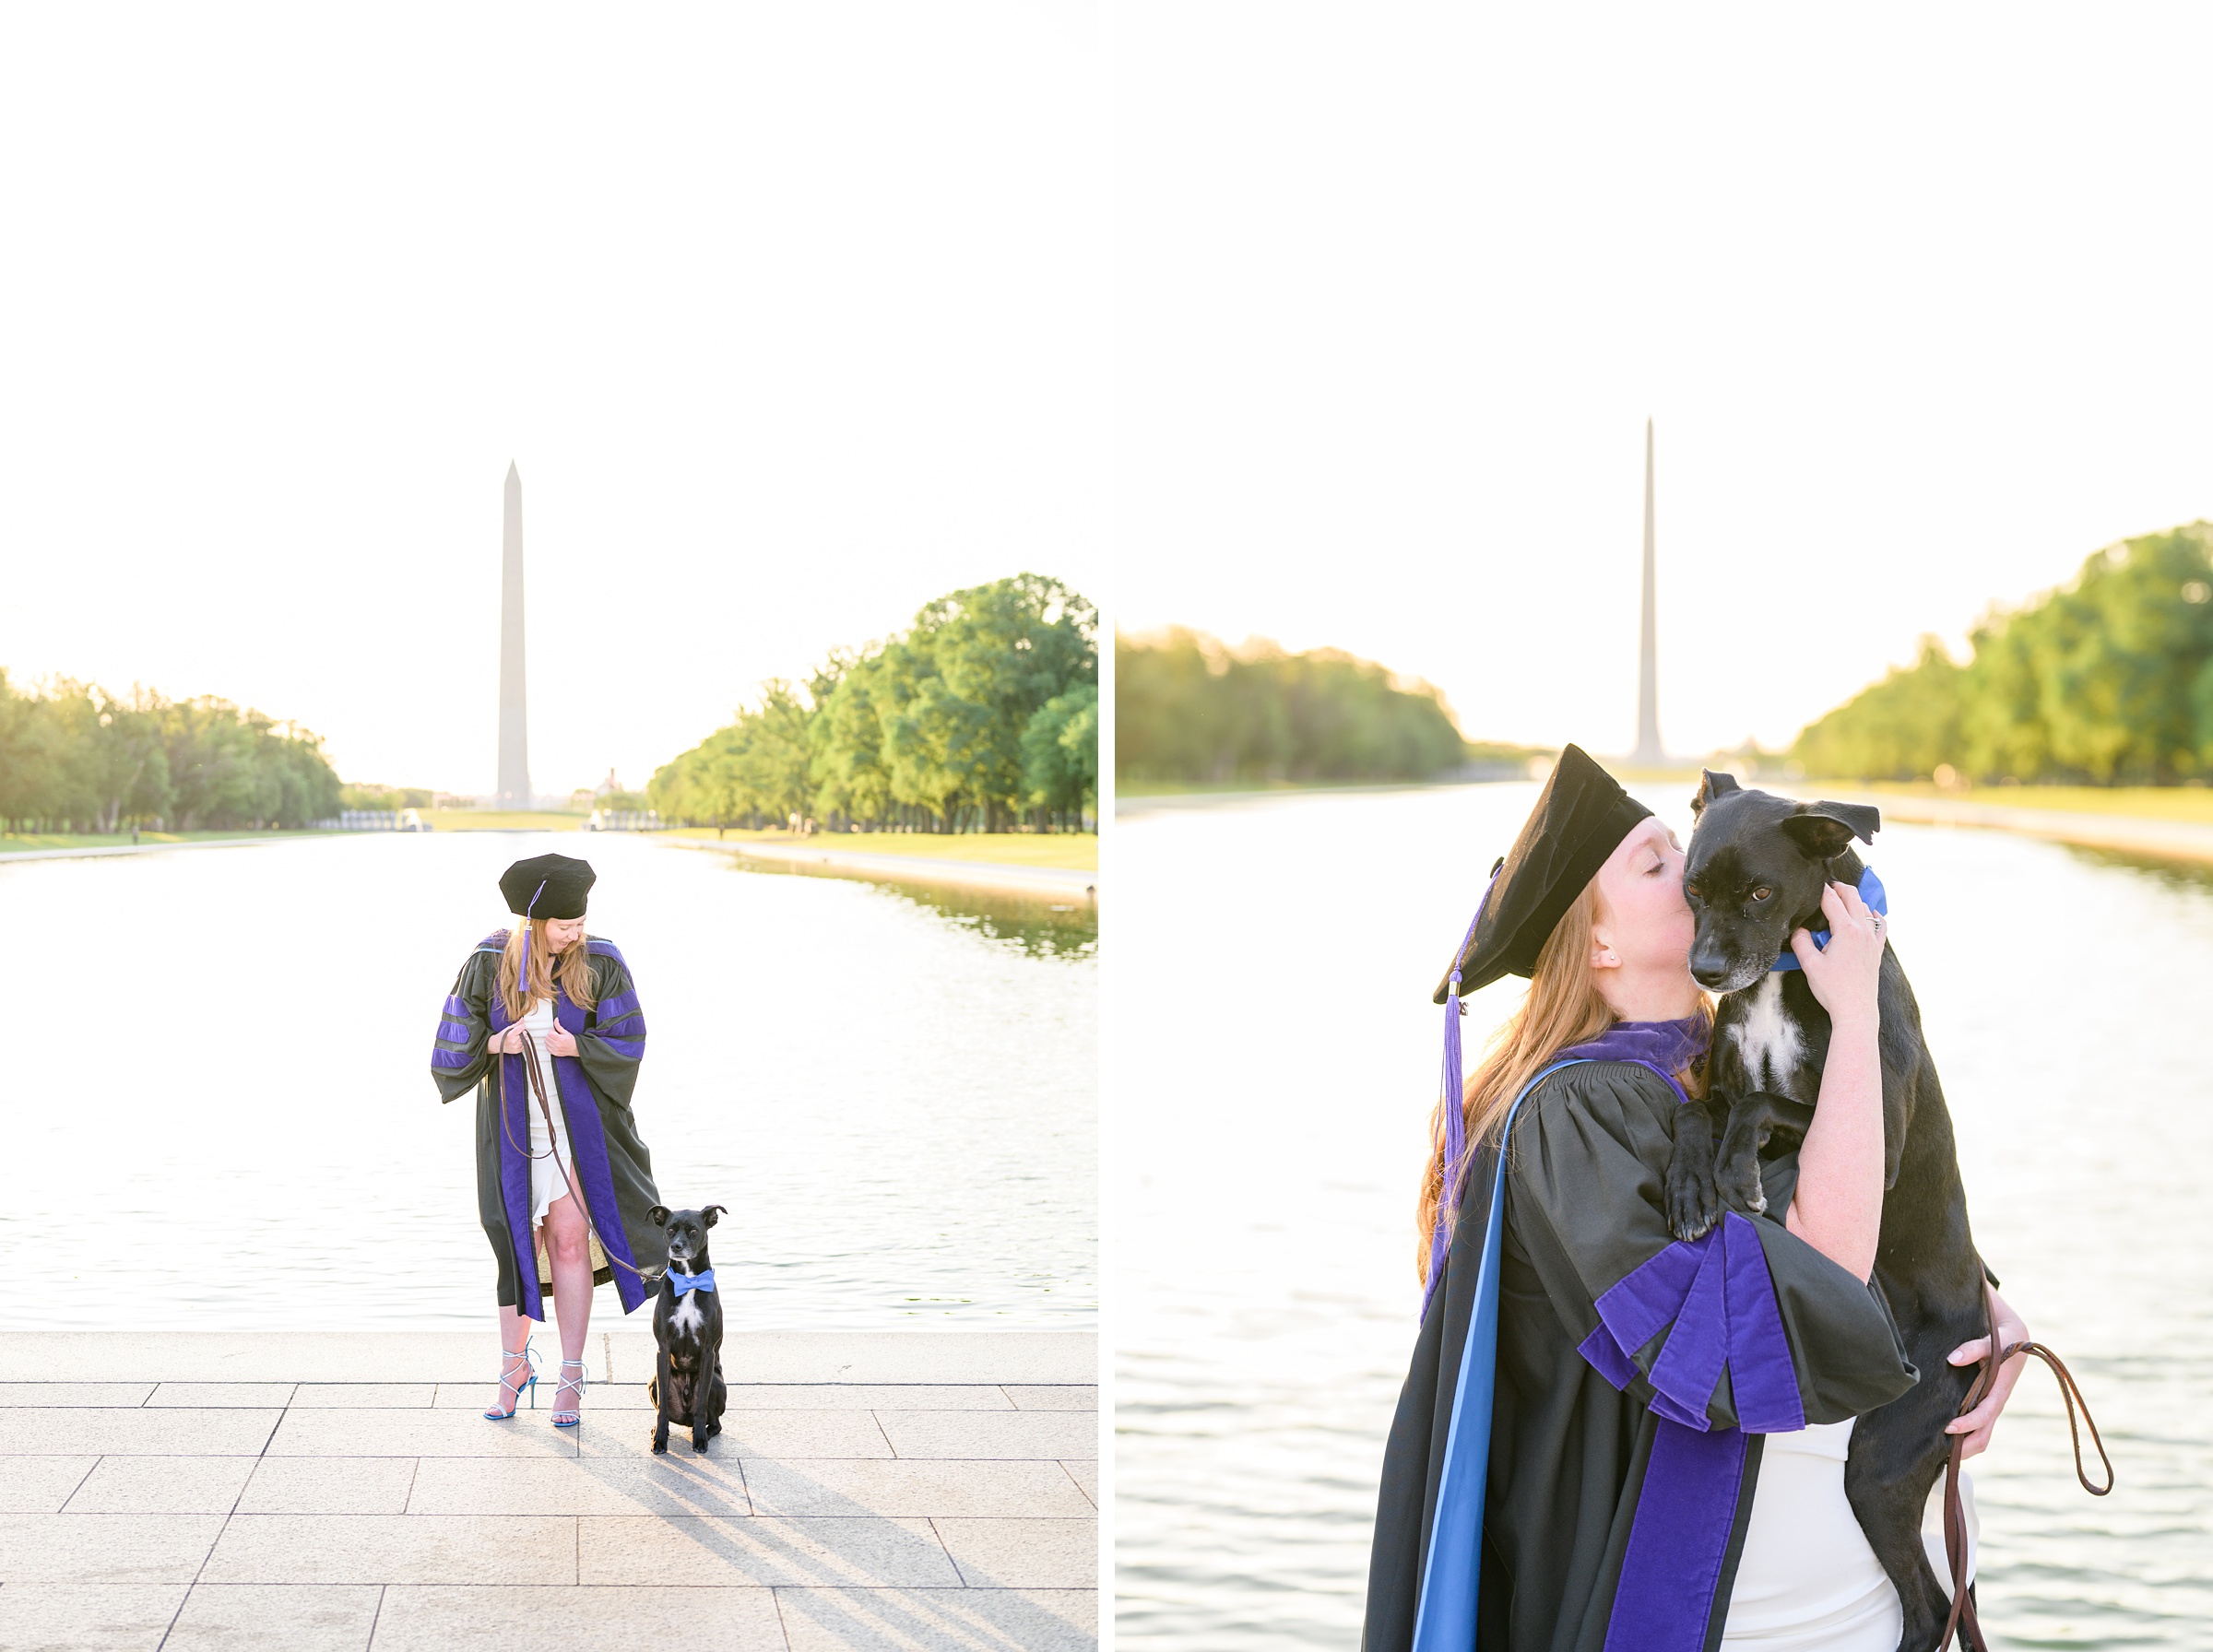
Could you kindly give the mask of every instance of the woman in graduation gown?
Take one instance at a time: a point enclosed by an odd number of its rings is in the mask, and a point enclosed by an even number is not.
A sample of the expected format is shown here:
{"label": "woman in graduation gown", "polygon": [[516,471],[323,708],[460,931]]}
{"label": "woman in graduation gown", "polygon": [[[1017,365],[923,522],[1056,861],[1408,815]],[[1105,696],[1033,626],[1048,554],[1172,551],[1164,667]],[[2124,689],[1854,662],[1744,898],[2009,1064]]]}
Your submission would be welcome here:
{"label": "woman in graduation gown", "polygon": [[[1687,971],[1694,922],[1682,893],[1682,851],[1671,833],[1585,754],[1568,746],[1491,886],[1446,980],[1449,1082],[1422,1200],[1426,1293],[1419,1338],[1386,1449],[1370,1571],[1364,1652],[1707,1652],[1728,1644],[1799,1652],[1894,1652],[1901,1627],[1898,1600],[1843,1498],[1842,1462],[1851,1420],[1897,1398],[1917,1380],[1871,1275],[1882,1199],[1883,1128],[1875,1009],[1883,922],[1840,885],[1824,898],[1833,937],[1824,952],[1801,930],[1792,943],[1834,1026],[1816,1117],[1799,1150],[1762,1166],[1769,1210],[1757,1220],[1732,1213],[1697,1242],[1675,1241],[1663,1210],[1674,1118],[1710,1033],[1710,1008]],[[1530,990],[1463,1089],[1459,1082],[1458,998],[1510,973],[1532,977]],[[2019,1370],[2016,1361],[1983,1406],[1951,1426],[1980,1451]],[[2010,1344],[2027,1332],[1993,1292],[1998,1329]],[[1774,1436],[1775,1475],[1760,1496],[1762,1450]],[[1985,1352],[1979,1340],[1952,1356],[1962,1363]]]}
{"label": "woman in graduation gown", "polygon": [[[487,1419],[509,1420],[524,1389],[536,1390],[529,1338],[532,1321],[542,1321],[550,1270],[563,1356],[551,1419],[557,1427],[574,1426],[579,1420],[592,1287],[612,1281],[626,1314],[648,1298],[640,1273],[666,1267],[664,1237],[648,1214],[660,1201],[630,1103],[646,1037],[639,999],[626,962],[612,942],[585,935],[583,921],[595,872],[580,858],[549,854],[515,863],[500,879],[500,890],[519,923],[484,938],[466,960],[444,1005],[431,1067],[443,1102],[477,1092],[476,1157],[479,1217],[495,1259],[503,1361],[498,1399]],[[526,1073],[526,1032],[538,1062],[547,1105],[542,1113]]]}

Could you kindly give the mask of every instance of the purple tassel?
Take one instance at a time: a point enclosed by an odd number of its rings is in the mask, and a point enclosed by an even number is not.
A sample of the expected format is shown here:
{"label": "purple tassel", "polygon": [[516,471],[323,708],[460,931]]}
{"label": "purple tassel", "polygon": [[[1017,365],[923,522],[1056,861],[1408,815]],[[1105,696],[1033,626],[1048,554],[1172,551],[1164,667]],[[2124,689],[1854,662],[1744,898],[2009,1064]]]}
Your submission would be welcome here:
{"label": "purple tassel", "polygon": [[1459,990],[1461,974],[1457,967],[1450,974],[1451,989],[1446,1000],[1443,1093],[1447,1103],[1443,1176],[1433,1234],[1428,1278],[1430,1291],[1439,1277],[1448,1246],[1451,1213],[1456,1210],[1458,1185],[1465,1146],[1463,1060],[1461,1021],[1462,1011]]}
{"label": "purple tassel", "polygon": [[1466,954],[1498,873],[1495,869],[1455,957],[1445,1009],[1443,1093],[1447,1103],[1443,1169],[1421,1312],[1424,1319],[1440,1278],[1457,1209],[1465,1148],[1464,1093],[1460,963]]}
{"label": "purple tassel", "polygon": [[532,996],[529,989],[529,954],[530,934],[529,926],[537,899],[541,896],[546,883],[542,879],[526,910],[517,987],[520,998],[527,1005]]}

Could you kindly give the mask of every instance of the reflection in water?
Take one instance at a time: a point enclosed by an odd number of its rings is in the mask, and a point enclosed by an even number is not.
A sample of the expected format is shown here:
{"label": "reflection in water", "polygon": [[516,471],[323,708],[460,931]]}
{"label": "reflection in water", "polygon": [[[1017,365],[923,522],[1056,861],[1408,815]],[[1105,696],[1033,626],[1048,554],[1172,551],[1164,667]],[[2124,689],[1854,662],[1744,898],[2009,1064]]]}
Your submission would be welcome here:
{"label": "reflection in water", "polygon": [[[550,850],[585,854],[598,869],[588,927],[620,944],[636,976],[651,1033],[634,1109],[666,1203],[727,1206],[714,1245],[728,1317],[745,1327],[1087,1326],[1095,1307],[1095,966],[1087,946],[1016,914],[938,909],[844,879],[728,876],[723,857],[624,836],[459,833],[335,837],[87,860],[0,864],[0,989],[37,1024],[0,1048],[0,1328],[110,1327],[112,1297],[94,1281],[119,1266],[131,1275],[133,1324],[144,1328],[484,1326],[491,1321],[492,1263],[475,1215],[472,1101],[440,1106],[427,1068],[438,1006],[474,941],[505,923],[493,879],[512,859]],[[595,1325],[618,1325],[613,1292],[600,1291]],[[88,1209],[101,1212],[96,1245],[80,1225]]]}
{"label": "reflection in water", "polygon": [[[1414,1198],[1437,1080],[1440,1023],[1429,992],[1536,788],[1517,785],[1263,802],[1135,816],[1118,822],[1117,1068],[1116,1109],[1118,1645],[1152,1652],[1356,1647],[1377,1470],[1415,1330]],[[2213,879],[1992,832],[1898,826],[1868,853],[1890,890],[1897,948],[1911,974],[1954,1118],[1976,1238],[2037,1337],[2059,1350],[2089,1393],[2120,1475],[2113,1496],[2091,1500],[2077,1487],[2050,1378],[2032,1367],[1976,1474],[1982,1515],[1982,1618],[2004,1646],[2213,1646],[2213,1074],[2195,1039],[2213,968]],[[1509,981],[1472,999],[1467,1035],[1479,1043],[1521,990]],[[1231,933],[1237,961],[1271,961],[1265,1009],[1207,940]],[[1686,833],[1684,787],[1644,798]]]}
{"label": "reflection in water", "polygon": [[2100,847],[2068,845],[2067,854],[2092,866],[2126,868],[2153,883],[2176,891],[2200,894],[2213,891],[2213,865],[2156,859]]}
{"label": "reflection in water", "polygon": [[828,878],[863,883],[888,897],[930,911],[950,924],[992,941],[1007,943],[1026,955],[1042,958],[1091,958],[1095,952],[1098,934],[1097,903],[1081,895],[1042,895],[983,887],[893,879],[876,873],[753,858],[733,854],[724,857],[732,868],[751,874],[780,877]]}

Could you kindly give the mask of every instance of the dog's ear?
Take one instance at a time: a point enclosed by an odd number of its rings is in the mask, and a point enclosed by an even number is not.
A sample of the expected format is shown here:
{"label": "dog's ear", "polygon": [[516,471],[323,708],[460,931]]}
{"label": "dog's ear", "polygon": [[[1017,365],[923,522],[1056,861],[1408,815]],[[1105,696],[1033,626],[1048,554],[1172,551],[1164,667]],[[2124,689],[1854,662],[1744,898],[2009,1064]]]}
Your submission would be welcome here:
{"label": "dog's ear", "polygon": [[670,1213],[669,1207],[657,1204],[647,1211],[648,1218],[657,1227],[664,1226]]}
{"label": "dog's ear", "polygon": [[1880,824],[1880,810],[1872,806],[1823,801],[1800,805],[1797,812],[1781,821],[1781,828],[1809,858],[1826,861],[1842,853],[1854,836],[1870,844]]}
{"label": "dog's ear", "polygon": [[726,1213],[726,1208],[716,1205],[709,1205],[701,1212],[705,1226],[710,1228],[716,1225],[719,1213]]}
{"label": "dog's ear", "polygon": [[1690,802],[1694,820],[1702,814],[1704,808],[1714,799],[1741,789],[1734,776],[1725,773],[1718,773],[1703,769],[1700,787]]}

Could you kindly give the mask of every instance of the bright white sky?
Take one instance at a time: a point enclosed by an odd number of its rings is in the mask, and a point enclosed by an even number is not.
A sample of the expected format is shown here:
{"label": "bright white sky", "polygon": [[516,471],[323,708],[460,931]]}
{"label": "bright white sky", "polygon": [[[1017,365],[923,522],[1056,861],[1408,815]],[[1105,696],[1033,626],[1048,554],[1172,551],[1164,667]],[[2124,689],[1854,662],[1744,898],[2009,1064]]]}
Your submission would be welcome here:
{"label": "bright white sky", "polygon": [[1626,748],[1632,733],[1642,420],[1659,423],[1663,732],[1678,751],[1788,736],[1935,631],[1958,638],[1985,604],[2053,584],[2111,539],[2213,513],[2213,187],[2199,72],[2213,54],[2213,13],[2175,8],[1802,12],[1267,4],[657,8],[15,7],[1,16],[0,665],[244,701],[318,730],[347,777],[479,791],[493,783],[500,479],[520,462],[531,580],[532,773],[540,791],[648,773],[775,676],[900,626],[931,596],[1024,567],[1061,574],[1137,628],[1166,622],[1348,648],[1442,685],[1473,735]]}
{"label": "bright white sky", "polygon": [[799,675],[828,649],[898,630],[933,596],[1027,568],[1102,596],[1110,335],[1109,100],[1099,16],[1090,6],[961,3],[921,6],[14,6],[0,21],[0,661],[19,681],[50,672],[237,699],[319,731],[346,778],[489,792],[494,780],[502,478],[520,463],[528,565],[532,779],[542,793],[596,782],[613,764],[630,785],[718,725],[770,675]]}
{"label": "bright white sky", "polygon": [[1958,642],[1983,607],[2058,583],[2105,543],[2213,513],[2213,136],[2204,95],[2213,11],[2201,6],[1586,7],[1176,2],[1125,10],[1118,27],[1119,393],[1117,599],[1120,621],[1342,646],[1442,685],[1471,735],[1626,749],[1633,740],[1643,421],[1658,420],[1662,732],[1673,750],[1698,754],[1753,735],[1774,745],[1939,631]]}

